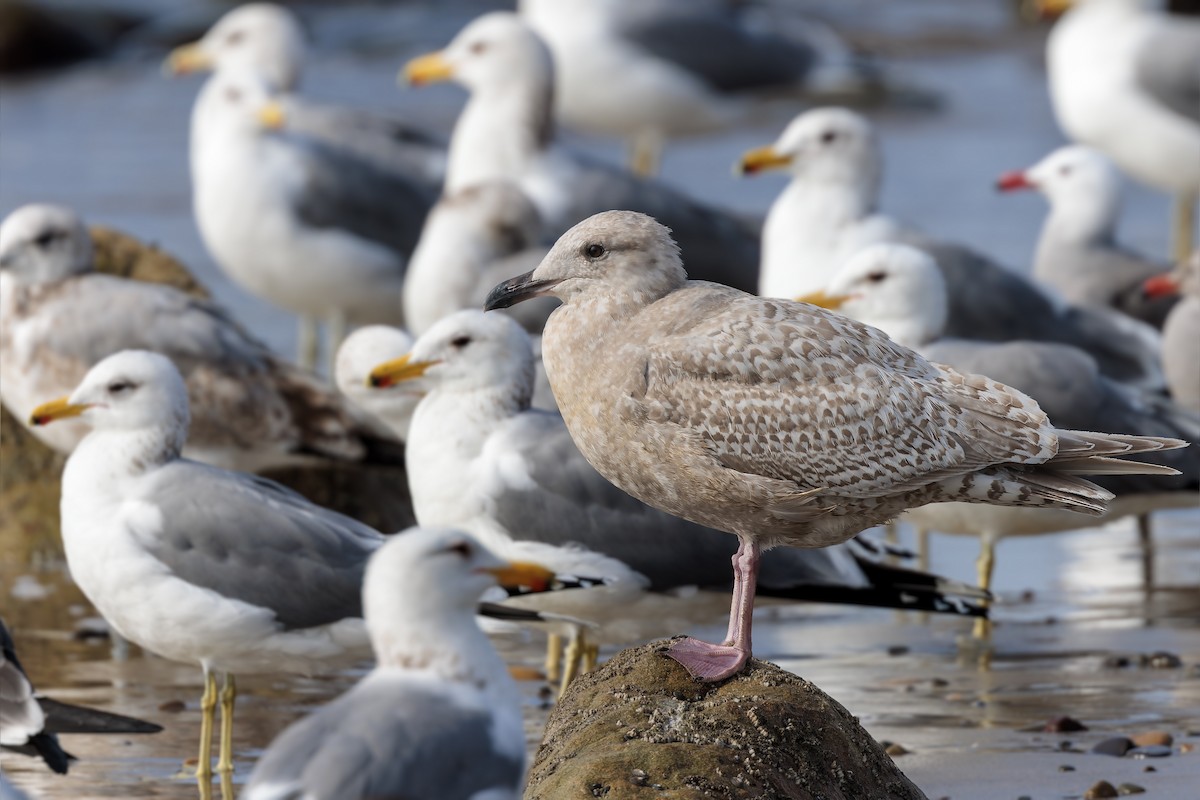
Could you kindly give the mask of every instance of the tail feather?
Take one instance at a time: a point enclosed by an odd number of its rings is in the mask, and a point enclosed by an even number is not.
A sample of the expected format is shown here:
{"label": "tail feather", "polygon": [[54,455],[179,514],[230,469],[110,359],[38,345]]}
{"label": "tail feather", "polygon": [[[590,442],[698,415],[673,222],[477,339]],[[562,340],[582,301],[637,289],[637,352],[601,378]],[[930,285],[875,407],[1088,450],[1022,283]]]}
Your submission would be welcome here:
{"label": "tail feather", "polygon": [[45,715],[45,730],[52,733],[77,734],[112,734],[155,733],[163,730],[161,725],[127,716],[71,704],[39,696],[38,701]]}
{"label": "tail feather", "polygon": [[1072,459],[1052,462],[1054,471],[1060,473],[1082,475],[1163,475],[1170,476],[1180,474],[1179,470],[1168,466],[1144,462],[1127,460],[1105,456],[1098,456],[1091,458]]}

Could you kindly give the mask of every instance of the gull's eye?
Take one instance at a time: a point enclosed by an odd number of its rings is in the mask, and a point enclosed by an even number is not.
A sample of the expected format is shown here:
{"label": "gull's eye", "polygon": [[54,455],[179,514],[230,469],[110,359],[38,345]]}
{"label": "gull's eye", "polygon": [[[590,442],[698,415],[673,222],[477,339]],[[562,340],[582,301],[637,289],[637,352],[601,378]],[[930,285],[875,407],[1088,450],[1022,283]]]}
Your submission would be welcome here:
{"label": "gull's eye", "polygon": [[607,252],[604,246],[598,243],[589,243],[584,248],[584,253],[588,258],[593,260],[601,258]]}
{"label": "gull's eye", "polygon": [[476,55],[484,53],[488,48],[487,42],[478,41],[470,44],[469,50],[471,53]]}
{"label": "gull's eye", "polygon": [[127,392],[135,388],[135,384],[133,382],[126,380],[118,380],[109,384],[107,389],[110,394],[117,395]]}
{"label": "gull's eye", "polygon": [[875,271],[866,275],[866,280],[872,283],[879,283],[885,280],[887,276],[887,273],[883,271]]}
{"label": "gull's eye", "polygon": [[33,239],[33,244],[40,248],[48,247],[53,241],[59,237],[59,233],[51,230],[43,232]]}
{"label": "gull's eye", "polygon": [[1068,165],[1064,165],[1059,168],[1058,172],[1062,176],[1067,176],[1071,174],[1072,168]]}
{"label": "gull's eye", "polygon": [[450,342],[451,346],[457,349],[460,349],[470,344],[472,340],[470,336],[463,335],[455,338]]}
{"label": "gull's eye", "polygon": [[231,87],[226,89],[225,94],[228,100],[234,103],[240,103],[242,96],[242,92],[236,88]]}
{"label": "gull's eye", "polygon": [[470,557],[473,553],[471,546],[466,541],[461,541],[453,544],[447,548],[447,552],[455,553],[465,559]]}
{"label": "gull's eye", "polygon": [[834,142],[838,137],[838,132],[831,130],[826,130],[820,136],[820,141],[826,144]]}
{"label": "gull's eye", "polygon": [[225,39],[225,43],[230,46],[236,46],[243,40],[244,36],[243,31],[238,30],[230,33]]}

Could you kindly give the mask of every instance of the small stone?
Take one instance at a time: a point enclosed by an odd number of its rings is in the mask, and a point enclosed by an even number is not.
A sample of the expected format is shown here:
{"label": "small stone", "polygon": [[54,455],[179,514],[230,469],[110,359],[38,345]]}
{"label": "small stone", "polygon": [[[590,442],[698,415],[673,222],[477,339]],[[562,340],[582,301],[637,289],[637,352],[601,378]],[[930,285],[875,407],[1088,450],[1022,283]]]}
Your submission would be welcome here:
{"label": "small stone", "polygon": [[1114,798],[1119,796],[1116,788],[1111,783],[1101,780],[1088,789],[1084,796],[1084,800],[1098,800],[1101,798]]}
{"label": "small stone", "polygon": [[1129,667],[1132,663],[1130,657],[1123,655],[1111,655],[1102,660],[1102,667],[1109,669],[1116,669]]}
{"label": "small stone", "polygon": [[885,752],[890,756],[896,757],[910,753],[904,746],[897,743],[892,743],[885,747]]}
{"label": "small stone", "polygon": [[1168,757],[1173,753],[1171,747],[1160,745],[1151,745],[1149,746],[1139,747],[1129,750],[1126,755],[1133,758],[1157,758]]}
{"label": "small stone", "polygon": [[1142,770],[1143,773],[1150,773],[1157,772],[1157,768],[1152,765],[1145,765]]}
{"label": "small stone", "polygon": [[1172,669],[1181,668],[1183,665],[1182,659],[1177,655],[1166,651],[1158,651],[1147,655],[1143,655],[1141,661],[1143,666],[1160,669]]}
{"label": "small stone", "polygon": [[1090,749],[1092,753],[1100,754],[1118,757],[1124,756],[1133,746],[1132,742],[1126,737],[1112,737],[1099,742]]}
{"label": "small stone", "polygon": [[1017,800],[1032,800],[1032,797],[1028,795],[1022,795],[1017,798]]}
{"label": "small stone", "polygon": [[1059,765],[1058,770],[1060,772],[1072,772],[1076,770],[1074,766],[1069,764]]}
{"label": "small stone", "polygon": [[1058,745],[1060,751],[1071,751],[1073,743],[1069,740],[1061,740]]}
{"label": "small stone", "polygon": [[648,775],[644,770],[638,769],[631,770],[629,781],[633,784],[639,786],[643,786],[647,784],[648,780]]}
{"label": "small stone", "polygon": [[1052,733],[1073,732],[1084,731],[1088,730],[1087,726],[1075,719],[1069,716],[1060,716],[1049,719],[1041,729],[1045,732]]}
{"label": "small stone", "polygon": [[1136,734],[1130,737],[1130,738],[1135,747],[1141,747],[1153,745],[1158,745],[1169,746],[1173,744],[1173,738],[1171,734],[1165,731],[1157,730]]}
{"label": "small stone", "polygon": [[184,711],[187,705],[182,701],[178,700],[171,700],[162,703],[158,706],[158,710],[167,713],[178,713]]}
{"label": "small stone", "polygon": [[898,656],[906,654],[909,652],[910,648],[904,645],[894,645],[888,647],[886,652],[890,656]]}
{"label": "small stone", "polygon": [[1196,747],[1196,745],[1192,743],[1184,743],[1180,745],[1179,750],[1182,753],[1190,753],[1194,751]]}
{"label": "small stone", "polygon": [[1117,788],[1118,794],[1122,796],[1128,795],[1141,794],[1146,792],[1145,788],[1139,785],[1131,783],[1120,783]]}

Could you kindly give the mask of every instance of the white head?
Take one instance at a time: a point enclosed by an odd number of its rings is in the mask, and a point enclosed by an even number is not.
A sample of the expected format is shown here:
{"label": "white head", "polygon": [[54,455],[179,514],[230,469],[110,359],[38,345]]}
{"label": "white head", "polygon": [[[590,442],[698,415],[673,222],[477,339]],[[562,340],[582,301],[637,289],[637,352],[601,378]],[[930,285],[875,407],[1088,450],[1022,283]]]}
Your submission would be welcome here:
{"label": "white head", "polygon": [[513,254],[536,244],[541,233],[541,220],[537,209],[522,190],[511,181],[492,181],[468,187],[441,198],[431,211],[421,238],[427,235],[453,236],[460,240],[466,240],[479,249],[481,257],[494,259]]}
{"label": "white head", "polygon": [[944,330],[948,314],[947,291],[943,276],[933,259],[920,250],[901,244],[874,244],[860,250],[842,265],[825,291],[798,299],[836,310],[844,315],[881,329],[895,341],[908,347],[918,348],[939,338]]}
{"label": "white head", "polygon": [[1056,150],[1025,171],[1006,173],[996,182],[1000,191],[1013,191],[1021,189],[1037,189],[1046,197],[1051,207],[1050,225],[1060,234],[1083,240],[1111,237],[1120,210],[1121,192],[1120,178],[1113,164],[1100,152],[1082,145],[1071,145]]}
{"label": "white head", "polygon": [[58,281],[71,276],[92,271],[92,239],[82,220],[74,211],[66,207],[44,204],[29,204],[21,207],[10,213],[0,225],[0,270],[22,284],[38,284]]}
{"label": "white head", "polygon": [[528,408],[532,399],[535,365],[532,344],[528,335],[518,323],[506,315],[490,314],[476,310],[463,310],[443,318],[417,339],[410,353],[399,359],[377,364],[370,374],[375,386],[414,385],[429,392],[451,392],[462,393],[484,391],[498,393],[518,409]]}
{"label": "white head", "polygon": [[200,40],[173,50],[164,66],[168,74],[177,75],[210,70],[219,72],[228,70],[247,71],[263,80],[272,90],[285,92],[294,90],[299,80],[305,48],[304,32],[294,14],[286,8],[270,3],[251,3],[236,7],[221,17]]}
{"label": "white head", "polygon": [[453,38],[444,50],[412,60],[405,67],[403,76],[414,85],[450,79],[475,92],[497,92],[530,87],[549,93],[553,83],[553,62],[549,49],[541,38],[514,12],[497,11],[482,15],[469,24]]}
{"label": "white head", "polygon": [[189,420],[188,394],[184,381],[175,365],[162,354],[139,350],[126,350],[110,356],[93,366],[72,394],[40,406],[32,412],[30,422],[35,425],[49,424],[58,419],[80,416],[95,430],[148,434],[152,440],[146,443],[158,458],[166,459],[178,456],[186,437]]}
{"label": "white head", "polygon": [[539,265],[533,271],[509,280],[493,289],[484,305],[486,309],[505,308],[529,298],[550,294],[565,302],[606,302],[613,313],[642,307],[682,287],[687,280],[678,247],[670,235],[670,230],[647,215],[630,211],[609,211],[597,214],[577,224],[561,236]]}
{"label": "white head", "polygon": [[413,411],[424,393],[415,385],[401,385],[390,391],[374,391],[370,385],[370,374],[373,368],[384,362],[400,358],[412,349],[415,340],[406,331],[386,325],[372,325],[357,329],[343,341],[337,352],[335,368],[335,378],[338,389],[358,407],[380,419],[401,441],[406,438]]}
{"label": "white head", "polygon": [[786,169],[793,177],[806,183],[843,185],[851,187],[873,201],[878,191],[882,161],[877,139],[869,122],[859,114],[844,108],[827,107],[810,110],[796,117],[786,128],[774,144],[745,153],[736,169],[742,174],[751,174],[774,169]]}
{"label": "white head", "polygon": [[241,137],[259,136],[268,133],[272,126],[264,117],[268,109],[277,107],[272,102],[274,98],[266,83],[251,71],[231,69],[215,73],[202,88],[193,111],[193,126],[201,126],[205,140],[214,135],[218,138],[230,135]]}

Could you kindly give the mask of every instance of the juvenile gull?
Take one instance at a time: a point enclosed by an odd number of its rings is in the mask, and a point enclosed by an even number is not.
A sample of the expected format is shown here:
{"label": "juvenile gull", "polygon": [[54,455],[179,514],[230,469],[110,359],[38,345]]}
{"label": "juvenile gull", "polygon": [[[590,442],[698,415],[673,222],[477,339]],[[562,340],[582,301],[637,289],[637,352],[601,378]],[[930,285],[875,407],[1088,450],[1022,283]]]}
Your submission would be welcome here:
{"label": "juvenile gull", "polygon": [[718,680],[737,673],[751,653],[751,614],[761,550],[782,544],[814,548],[836,544],[911,507],[950,500],[1064,508],[1100,515],[1113,495],[1075,474],[1101,472],[1171,472],[1155,465],[1125,462],[1108,457],[1183,445],[1178,440],[1065,431],[1054,428],[1032,399],[995,381],[932,364],[873,329],[810,305],[760,298],[706,282],[689,282],[667,229],[650,218],[633,212],[608,212],[585,220],[562,237],[534,271],[494,288],[487,307],[502,307],[548,292],[564,302],[547,321],[542,348],[548,374],[571,437],[598,472],[640,500],[691,521],[738,535],[731,620],[725,643],[717,646],[685,638],[670,653],[701,680]]}
{"label": "juvenile gull", "polygon": [[1036,188],[1049,201],[1050,209],[1039,238],[1034,261],[1034,277],[1074,305],[1112,307],[1160,328],[1175,298],[1148,299],[1142,289],[1145,280],[1169,271],[1168,264],[1155,262],[1119,244],[1115,234],[1120,205],[1120,177],[1104,154],[1082,145],[1061,147],[1027,170],[1007,173],[998,179],[997,188],[1005,192]]}
{"label": "juvenile gull", "polygon": [[550,52],[537,34],[514,13],[494,12],[479,17],[458,33],[445,49],[410,61],[401,75],[414,85],[452,79],[471,92],[451,137],[445,189],[449,195],[471,185],[506,179],[517,183],[536,206],[550,235],[556,235],[595,212],[616,208],[633,208],[655,216],[673,228],[697,276],[749,290],[756,284],[759,249],[755,227],[730,214],[700,205],[659,183],[591,161],[566,151],[556,143],[553,115],[554,67]]}
{"label": "juvenile gull", "polygon": [[250,3],[236,7],[222,16],[200,40],[174,49],[164,64],[164,71],[174,76],[206,71],[247,71],[262,80],[279,103],[290,133],[318,141],[337,150],[348,150],[434,193],[440,189],[446,158],[445,143],[430,133],[394,118],[369,111],[317,104],[298,94],[307,41],[303,30],[293,11],[273,3]]}
{"label": "juvenile gull", "polygon": [[1200,340],[1200,251],[1196,251],[1170,275],[1152,279],[1146,283],[1146,291],[1153,295],[1182,294],[1182,299],[1172,310],[1165,323],[1163,333],[1163,351],[1164,371],[1172,398],[1178,403],[1200,414],[1200,358],[1197,354],[1197,344]]}
{"label": "juvenile gull", "polygon": [[402,317],[399,301],[407,257],[415,245],[432,197],[423,189],[353,154],[314,140],[302,141],[274,128],[280,122],[263,82],[250,71],[229,69],[214,74],[203,87],[193,108],[190,151],[194,212],[203,242],[215,261],[236,284],[259,297],[301,316],[301,362],[310,367],[316,360],[316,330],[311,320],[326,319],[330,328],[330,362],[347,324],[399,323]]}
{"label": "juvenile gull", "polygon": [[[619,643],[668,631],[668,619],[679,618],[692,625],[703,611],[693,600],[667,595],[688,587],[725,590],[729,583],[729,560],[737,546],[728,535],[667,514],[626,494],[596,472],[575,446],[560,414],[531,408],[535,357],[529,338],[516,322],[499,314],[467,310],[445,318],[424,334],[404,357],[379,365],[370,375],[384,396],[413,385],[425,391],[415,414],[406,452],[410,493],[418,523],[428,526],[453,526],[468,530],[501,556],[537,561],[558,573],[606,578],[605,585],[586,590],[524,597],[513,602],[522,605],[591,621],[600,640]],[[779,550],[765,554],[756,586],[765,597],[969,613],[978,609],[951,595],[974,596],[973,590],[929,576],[866,561],[845,545],[821,551]],[[575,630],[563,685],[577,666],[582,644]],[[550,656],[552,672],[558,653]]]}
{"label": "juvenile gull", "polygon": [[[94,273],[91,237],[80,218],[70,208],[29,204],[11,213],[0,226],[0,400],[23,422],[39,402],[72,391],[91,367],[109,355],[127,349],[148,349],[168,355],[184,372],[192,413],[191,433],[186,450],[188,456],[224,467],[253,471],[317,458],[347,461],[400,461],[403,453],[386,429],[363,416],[314,377],[275,356],[216,305],[169,286]],[[48,428],[30,428],[36,437],[59,452],[70,453],[89,430],[79,420],[69,420]]]}
{"label": "juvenile gull", "polygon": [[302,797],[311,800],[364,800],[391,797],[413,800],[517,800],[524,778],[524,734],[519,693],[502,660],[472,615],[480,595],[511,572],[511,567],[467,534],[455,530],[426,528],[407,531],[384,545],[369,561],[363,587],[363,607],[377,666],[345,694],[283,731],[262,755],[240,796],[245,800],[273,800]]}
{"label": "juvenile gull", "polygon": [[[1060,128],[1074,141],[1097,148],[1138,181],[1174,196],[1173,257],[1180,261],[1188,256],[1193,246],[1197,196],[1200,192],[1200,21],[1187,15],[1167,14],[1144,0],[1085,0],[1066,13],[1047,38],[1046,59],[1051,99]],[[1040,6],[1055,5],[1048,0],[1041,0]]]}
{"label": "juvenile gull", "polygon": [[1096,358],[1106,375],[1149,388],[1162,388],[1158,333],[1153,328],[1106,309],[1078,308],[1052,298],[1032,281],[965,247],[932,239],[877,211],[878,191],[882,170],[882,156],[871,124],[859,114],[842,108],[821,108],[805,112],[792,121],[774,144],[744,154],[738,169],[749,175],[770,169],[787,169],[792,178],[770,210],[763,231],[763,261],[759,291],[762,296],[792,298],[825,288],[840,265],[861,248],[874,242],[897,241],[915,245],[935,258],[946,282],[950,304],[947,334],[1002,342],[1016,338],[1063,342],[1085,349]]}
{"label": "juvenile gull", "polygon": [[[224,675],[218,772],[232,771],[232,731],[236,673],[311,673],[367,655],[370,650],[361,614],[362,575],[367,559],[384,541],[376,530],[312,503],[274,482],[193,462],[179,456],[189,425],[187,394],[181,375],[166,357],[143,351],[123,351],[96,364],[71,396],[47,403],[32,412],[37,425],[81,415],[94,429],[73,452],[63,473],[61,515],[64,546],[72,578],[113,629],[129,640],[165,658],[200,665],[205,675],[198,777],[211,777],[211,734],[217,699],[217,675]],[[529,585],[551,580],[543,569],[531,570]]]}
{"label": "juvenile gull", "polygon": [[[945,287],[939,269],[925,253],[903,245],[881,244],[862,249],[836,274],[828,290],[800,299],[830,308],[884,331],[895,343],[912,348],[930,360],[961,371],[985,375],[1030,396],[1055,425],[1105,433],[1131,433],[1200,441],[1200,417],[1153,393],[1122,386],[1100,374],[1092,357],[1067,345],[1027,341],[999,343],[941,337],[946,311]],[[1116,495],[1100,519],[1063,510],[947,503],[932,504],[910,510],[906,516],[921,529],[979,536],[982,543],[977,572],[981,587],[990,588],[995,559],[995,545],[1002,536],[1049,533],[1090,527],[1128,515],[1143,516],[1142,531],[1149,537],[1148,513],[1155,510],[1200,505],[1200,450],[1189,448],[1147,454],[1144,459],[1180,470],[1176,475],[1127,475],[1095,477],[1095,482]]]}

